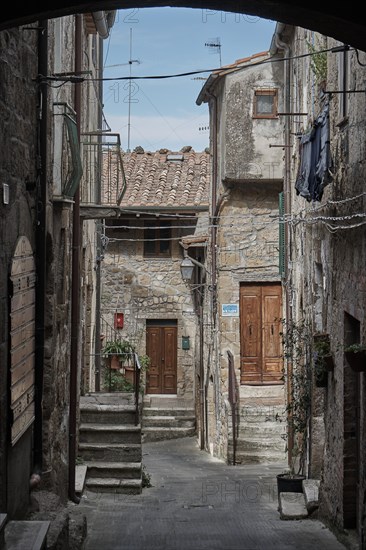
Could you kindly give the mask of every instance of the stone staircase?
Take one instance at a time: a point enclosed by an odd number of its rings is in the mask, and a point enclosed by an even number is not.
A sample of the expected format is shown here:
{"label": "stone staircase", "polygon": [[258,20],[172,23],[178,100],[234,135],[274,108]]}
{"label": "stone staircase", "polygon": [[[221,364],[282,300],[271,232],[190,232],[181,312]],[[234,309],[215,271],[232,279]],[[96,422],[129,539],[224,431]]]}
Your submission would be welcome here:
{"label": "stone staircase", "polygon": [[120,494],[139,494],[142,490],[142,470],[141,425],[135,425],[135,414],[134,395],[124,393],[102,394],[96,393],[81,397],[80,408],[79,454],[86,468],[85,486],[87,490],[100,493],[104,492]]}
{"label": "stone staircase", "polygon": [[49,529],[50,523],[49,521],[29,521],[15,520],[7,521],[7,517],[6,514],[0,514],[0,550],[45,550],[47,547],[47,534]]}
{"label": "stone staircase", "polygon": [[196,432],[195,412],[194,408],[193,401],[179,398],[176,396],[145,396],[143,405],[142,428],[142,442],[155,441],[193,436]]}
{"label": "stone staircase", "polygon": [[[236,464],[275,463],[286,462],[286,442],[284,438],[286,431],[286,418],[284,412],[284,405],[274,404],[266,404],[260,401],[259,404],[249,403],[244,403],[240,408],[237,445],[236,446]],[[228,459],[229,464],[233,462],[233,450],[232,435],[229,436]]]}

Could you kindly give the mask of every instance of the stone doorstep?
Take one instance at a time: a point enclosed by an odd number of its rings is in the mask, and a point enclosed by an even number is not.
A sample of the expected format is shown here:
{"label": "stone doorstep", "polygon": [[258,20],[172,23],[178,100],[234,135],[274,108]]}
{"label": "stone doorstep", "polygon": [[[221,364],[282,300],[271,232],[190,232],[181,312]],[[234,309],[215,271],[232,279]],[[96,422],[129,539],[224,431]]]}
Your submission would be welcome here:
{"label": "stone doorstep", "polygon": [[86,480],[86,487],[89,491],[96,492],[114,493],[123,494],[140,494],[142,490],[142,479],[129,479],[107,478],[91,478]]}
{"label": "stone doorstep", "polygon": [[7,520],[7,515],[5,514],[0,514],[0,550],[2,550],[4,547],[5,542],[4,533]]}
{"label": "stone doorstep", "polygon": [[305,501],[305,497],[303,493],[284,492],[279,494],[279,506],[280,516],[282,520],[293,520],[306,519],[308,516],[308,512]]}
{"label": "stone doorstep", "polygon": [[75,493],[79,496],[82,494],[85,486],[85,482],[87,471],[87,466],[85,465],[77,465],[75,469]]}
{"label": "stone doorstep", "polygon": [[42,550],[46,548],[46,543],[47,533],[49,529],[50,523],[49,521],[11,521],[7,523],[5,530],[5,537],[6,547],[10,550]]}
{"label": "stone doorstep", "polygon": [[318,508],[319,504],[319,492],[320,480],[312,479],[307,479],[302,481],[303,492],[305,499],[306,506],[309,513],[313,512],[314,510]]}

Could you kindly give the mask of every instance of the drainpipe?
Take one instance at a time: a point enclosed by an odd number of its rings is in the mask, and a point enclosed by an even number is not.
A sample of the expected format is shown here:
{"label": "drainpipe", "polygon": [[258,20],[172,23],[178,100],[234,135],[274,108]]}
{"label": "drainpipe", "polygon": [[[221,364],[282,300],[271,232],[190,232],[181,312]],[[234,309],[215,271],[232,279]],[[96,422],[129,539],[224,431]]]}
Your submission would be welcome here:
{"label": "drainpipe", "polygon": [[[279,38],[285,27],[285,24],[279,23],[276,28],[275,40],[275,44],[277,48],[283,51],[286,58],[284,72],[284,104],[285,112],[291,113],[291,47]],[[284,183],[284,210],[285,216],[291,213],[291,151],[290,147],[291,143],[291,116],[285,116],[285,160]],[[286,256],[285,267],[286,295],[286,320],[291,322],[292,318],[292,313],[291,276],[291,236],[288,223],[285,223],[285,252]],[[291,382],[292,364],[288,362],[287,391],[288,404],[291,400]],[[294,443],[294,433],[289,429],[288,440],[288,460],[291,461],[292,454]]]}
{"label": "drainpipe", "polygon": [[[73,221],[72,252],[72,278],[71,301],[71,342],[70,365],[70,388],[69,423],[69,497],[74,503],[79,503],[80,499],[75,492],[75,476],[77,421],[76,417],[77,399],[78,360],[80,313],[80,245],[81,241],[80,210],[80,192],[78,188],[74,196]],[[82,68],[82,16],[79,14],[75,16],[75,74],[81,73]],[[75,83],[74,108],[76,115],[78,138],[80,141],[81,111],[81,83]]]}
{"label": "drainpipe", "polygon": [[[36,297],[36,334],[35,363],[37,367],[35,371],[35,414],[34,437],[34,465],[37,469],[42,470],[43,454],[42,435],[43,427],[42,410],[45,328],[45,305],[46,283],[46,207],[48,199],[47,186],[47,165],[48,161],[47,154],[48,132],[48,85],[40,82],[38,111],[39,123],[39,145],[38,156],[39,184],[40,190],[38,206],[39,215],[37,220],[36,241],[36,256],[37,274]],[[41,20],[38,24],[38,75],[48,75],[48,20]]]}
{"label": "drainpipe", "polygon": [[114,11],[98,11],[92,13],[92,15],[97,32],[102,39],[108,38],[110,29],[114,23],[116,12]]}
{"label": "drainpipe", "polygon": [[217,153],[217,97],[213,94],[207,91],[207,95],[212,102],[212,107],[213,111],[212,116],[213,121],[212,136],[212,156],[213,160],[212,167],[213,165],[212,182],[213,182],[211,195],[210,214],[211,236],[211,283],[214,290],[212,294],[212,302],[213,324],[214,328],[216,327],[217,299],[216,293],[217,273],[216,274],[217,266],[217,229],[216,224],[217,194],[217,168],[218,164]]}
{"label": "drainpipe", "polygon": [[[97,228],[96,241],[96,249],[97,259],[95,268],[96,270],[96,318],[95,341],[95,391],[99,393],[100,389],[101,353],[101,296],[101,256],[102,252],[101,233],[102,222],[99,220],[95,221]],[[101,204],[101,180],[102,156],[101,147],[98,147],[98,179],[95,198],[97,204]],[[103,77],[103,39],[99,36],[99,77]],[[98,116],[98,129],[102,130],[103,119],[102,114],[102,109],[100,106]],[[103,82],[100,80],[98,91],[100,101],[99,105],[102,105],[103,91]],[[101,145],[102,142],[102,136],[98,136],[98,140]]]}

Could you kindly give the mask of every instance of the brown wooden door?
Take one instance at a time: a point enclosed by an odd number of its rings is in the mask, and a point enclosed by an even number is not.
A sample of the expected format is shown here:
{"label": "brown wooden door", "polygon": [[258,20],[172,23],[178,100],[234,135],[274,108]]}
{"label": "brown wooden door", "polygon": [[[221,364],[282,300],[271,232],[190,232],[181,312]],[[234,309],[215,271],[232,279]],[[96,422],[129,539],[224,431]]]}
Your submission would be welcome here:
{"label": "brown wooden door", "polygon": [[281,343],[280,335],[281,327],[281,284],[247,284],[240,287],[240,321],[241,343],[241,384],[266,384],[281,383],[282,374]]}
{"label": "brown wooden door", "polygon": [[176,394],[177,388],[177,326],[147,326],[146,339],[146,352],[151,360],[147,374],[147,386],[146,390],[148,394]]}

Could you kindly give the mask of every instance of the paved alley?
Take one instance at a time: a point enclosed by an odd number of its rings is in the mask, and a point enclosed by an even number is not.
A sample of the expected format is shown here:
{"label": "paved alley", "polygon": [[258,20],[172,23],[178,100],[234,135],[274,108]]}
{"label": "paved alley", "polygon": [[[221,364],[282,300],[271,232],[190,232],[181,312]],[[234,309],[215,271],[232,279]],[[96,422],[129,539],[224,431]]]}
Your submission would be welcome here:
{"label": "paved alley", "polygon": [[84,550],[263,550],[311,549],[338,550],[345,548],[321,522],[315,519],[284,521],[280,519],[277,506],[276,474],[283,470],[283,465],[271,465],[229,466],[199,449],[195,437],[143,444],[143,462],[146,473],[151,479],[152,487],[143,489],[142,495],[114,495],[86,493],[77,508],[87,515],[88,533]]}

